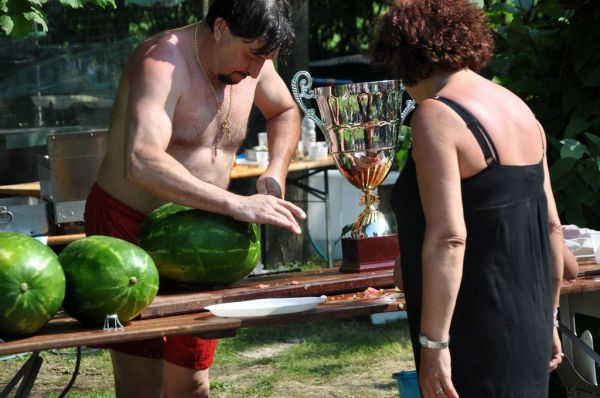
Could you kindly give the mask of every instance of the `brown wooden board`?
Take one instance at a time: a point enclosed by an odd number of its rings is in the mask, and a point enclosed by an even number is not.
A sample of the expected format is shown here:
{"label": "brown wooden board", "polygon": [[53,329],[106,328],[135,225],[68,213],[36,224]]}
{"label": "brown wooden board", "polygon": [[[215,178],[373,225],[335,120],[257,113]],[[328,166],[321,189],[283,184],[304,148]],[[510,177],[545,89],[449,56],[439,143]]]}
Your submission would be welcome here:
{"label": "brown wooden board", "polygon": [[246,278],[240,282],[226,288],[194,291],[193,288],[181,286],[177,288],[172,287],[162,290],[152,303],[141,315],[142,319],[201,311],[205,306],[218,303],[264,298],[287,297],[299,297],[327,295],[362,291],[369,287],[378,288],[389,288],[394,286],[392,270],[351,274],[340,273],[337,268],[312,271],[283,273]]}
{"label": "brown wooden board", "polygon": [[200,337],[225,337],[234,335],[236,330],[241,327],[253,327],[280,324],[295,324],[326,319],[348,318],[381,312],[398,311],[404,302],[403,295],[393,290],[387,290],[368,294],[363,293],[349,294],[328,297],[327,302],[319,305],[315,309],[301,313],[251,318],[227,318],[214,316],[208,312],[196,313],[132,321],[127,324],[123,330],[105,331],[100,327],[90,328],[63,314],[56,317],[35,335],[30,337],[10,339],[0,344],[0,356],[24,352],[89,345],[93,346],[173,335],[192,335]]}

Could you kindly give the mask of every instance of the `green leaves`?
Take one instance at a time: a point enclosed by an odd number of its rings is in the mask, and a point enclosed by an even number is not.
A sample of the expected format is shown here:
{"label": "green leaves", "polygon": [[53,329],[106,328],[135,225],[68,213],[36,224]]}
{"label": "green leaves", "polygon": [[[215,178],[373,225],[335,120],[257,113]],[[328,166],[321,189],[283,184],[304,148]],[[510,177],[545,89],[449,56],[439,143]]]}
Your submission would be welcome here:
{"label": "green leaves", "polygon": [[560,155],[562,159],[568,158],[572,158],[578,160],[582,158],[587,152],[587,148],[582,144],[578,141],[574,139],[569,139],[562,141],[563,145],[560,151]]}
{"label": "green leaves", "polygon": [[534,112],[546,131],[548,143],[548,160],[553,188],[562,221],[596,229],[600,228],[600,93],[600,32],[597,28],[600,23],[600,14],[594,1],[576,2],[576,6],[560,0],[493,0],[487,12],[496,34],[497,45],[496,56],[489,68],[494,81],[507,87],[523,98]]}
{"label": "green leaves", "polygon": [[[7,35],[14,37],[21,37],[26,35],[35,30],[48,31],[44,12],[42,8],[47,0],[0,0],[0,29]],[[103,8],[109,6],[116,8],[115,0],[59,0],[62,6],[74,8],[79,8],[85,5],[95,5]]]}
{"label": "green leaves", "polygon": [[571,119],[569,123],[565,129],[565,137],[573,137],[586,130],[590,125],[588,121],[584,119],[575,117]]}

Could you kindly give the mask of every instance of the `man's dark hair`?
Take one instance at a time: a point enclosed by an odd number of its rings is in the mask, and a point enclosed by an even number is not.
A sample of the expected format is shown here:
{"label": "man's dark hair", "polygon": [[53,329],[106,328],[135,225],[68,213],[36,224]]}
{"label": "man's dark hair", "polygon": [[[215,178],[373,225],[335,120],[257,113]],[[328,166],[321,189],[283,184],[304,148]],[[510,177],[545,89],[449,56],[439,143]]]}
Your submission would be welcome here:
{"label": "man's dark hair", "polygon": [[215,20],[220,17],[226,21],[231,32],[235,35],[249,41],[258,40],[262,45],[253,52],[257,55],[266,55],[278,49],[280,56],[284,57],[289,54],[295,38],[292,23],[291,8],[287,0],[214,0],[209,9],[205,19],[210,29],[214,29]]}

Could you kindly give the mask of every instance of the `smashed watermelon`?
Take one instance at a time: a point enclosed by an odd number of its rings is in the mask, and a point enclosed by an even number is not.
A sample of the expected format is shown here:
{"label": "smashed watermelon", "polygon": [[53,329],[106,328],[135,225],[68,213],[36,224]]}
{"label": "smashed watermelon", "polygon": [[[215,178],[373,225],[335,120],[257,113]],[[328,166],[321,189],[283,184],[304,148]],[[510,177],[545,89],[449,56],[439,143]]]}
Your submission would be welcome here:
{"label": "smashed watermelon", "polygon": [[211,213],[179,205],[168,203],[149,214],[141,227],[138,237],[138,244],[150,254],[156,263],[161,277],[173,281],[207,287],[234,283],[246,276],[254,269],[260,257],[260,233],[257,225],[238,221],[228,216]]}
{"label": "smashed watermelon", "polygon": [[0,232],[0,335],[25,335],[34,333],[44,326],[59,310],[65,294],[65,276],[57,257],[53,250],[30,236],[18,233]]}
{"label": "smashed watermelon", "polygon": [[127,322],[135,317],[151,304],[157,293],[159,284],[159,274],[152,259],[142,248],[123,240],[107,236],[95,235],[71,243],[58,255],[66,276],[67,286],[63,306],[66,312],[74,318],[89,325],[103,325],[106,315],[116,314],[121,322]]}

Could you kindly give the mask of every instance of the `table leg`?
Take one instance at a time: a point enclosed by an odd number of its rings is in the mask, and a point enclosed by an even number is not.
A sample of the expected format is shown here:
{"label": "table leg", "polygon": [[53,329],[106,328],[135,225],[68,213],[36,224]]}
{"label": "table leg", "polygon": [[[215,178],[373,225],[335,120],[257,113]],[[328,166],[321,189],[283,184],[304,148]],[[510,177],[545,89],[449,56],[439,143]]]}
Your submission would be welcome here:
{"label": "table leg", "polygon": [[328,170],[323,170],[324,176],[324,193],[323,191],[325,210],[325,217],[326,239],[327,251],[328,267],[331,268],[333,267],[332,249],[333,251],[332,245],[331,234],[329,222],[329,211],[330,213],[329,199]]}
{"label": "table leg", "polygon": [[[327,260],[329,268],[333,266],[332,252],[333,248],[333,243],[330,235],[329,216],[329,202],[328,198],[329,194],[328,175],[328,169],[318,169],[316,170],[312,170],[301,177],[293,178],[288,177],[286,180],[287,184],[293,185],[301,189],[323,202],[325,206],[326,245]],[[321,172],[324,173],[324,186],[323,190],[318,189],[310,186],[306,183],[302,182],[301,180],[308,180],[310,176],[314,175]]]}

